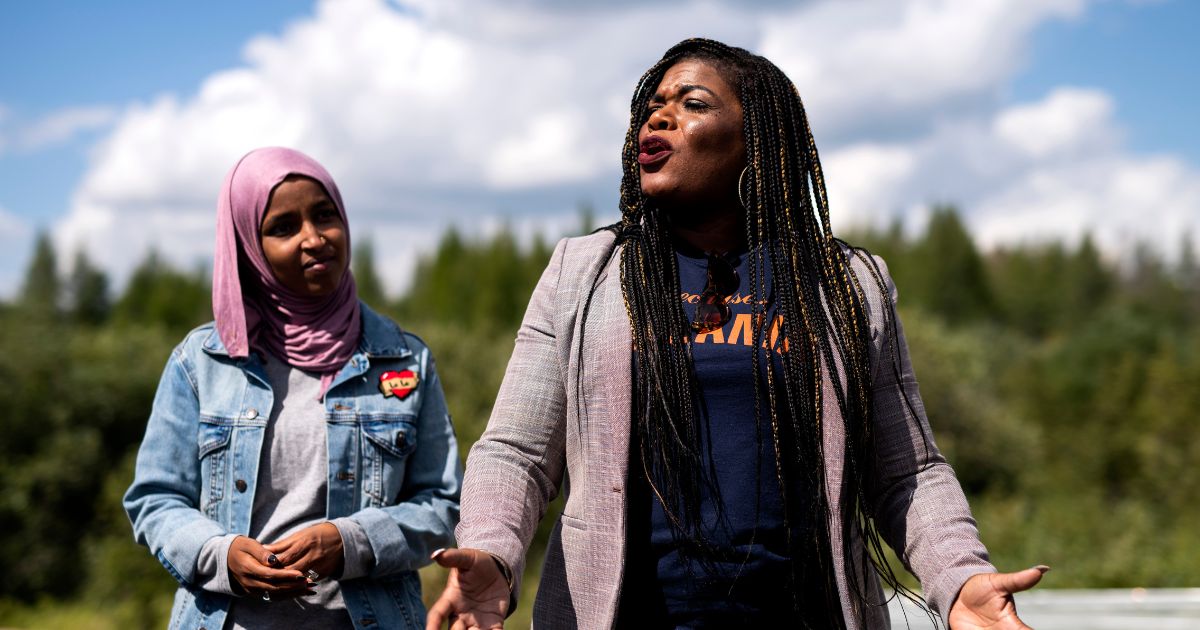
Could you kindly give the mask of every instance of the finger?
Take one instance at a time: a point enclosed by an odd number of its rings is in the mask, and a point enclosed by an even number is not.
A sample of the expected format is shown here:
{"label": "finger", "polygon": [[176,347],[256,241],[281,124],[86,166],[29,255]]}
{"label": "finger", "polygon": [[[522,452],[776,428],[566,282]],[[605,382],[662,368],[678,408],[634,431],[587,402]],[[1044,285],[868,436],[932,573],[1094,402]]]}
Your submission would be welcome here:
{"label": "finger", "polygon": [[265,564],[268,554],[262,544],[250,537],[238,536],[231,545],[231,550],[230,555],[240,555],[252,559],[255,564]]}
{"label": "finger", "polygon": [[286,550],[294,545],[298,538],[298,534],[293,534],[285,538],[268,544],[263,545],[263,548],[274,553],[279,553]]}
{"label": "finger", "polygon": [[285,568],[275,569],[255,563],[248,566],[244,566],[238,567],[238,572],[245,576],[262,581],[276,583],[303,581],[304,577],[304,573],[298,570],[290,568]]}
{"label": "finger", "polygon": [[278,592],[283,592],[299,590],[305,588],[305,582],[289,581],[291,582],[264,580],[250,576],[243,576],[241,582],[244,588],[249,592],[261,593],[262,592],[269,592],[273,595]]}
{"label": "finger", "polygon": [[305,596],[313,595],[317,592],[310,586],[307,585],[299,588],[279,588],[270,592],[272,599],[292,599]]}
{"label": "finger", "polygon": [[284,567],[295,565],[304,557],[310,555],[312,548],[312,541],[304,540],[294,540],[289,542],[284,546],[272,550],[279,562],[279,566]]}
{"label": "finger", "polygon": [[1008,594],[1024,591],[1034,587],[1040,580],[1049,567],[1040,565],[1018,572],[991,575],[991,582],[998,589]]}
{"label": "finger", "polygon": [[465,570],[471,569],[475,563],[477,550],[471,549],[442,549],[435,551],[432,555],[432,559],[440,565],[444,567]]}
{"label": "finger", "polygon": [[444,595],[428,610],[427,617],[426,630],[440,630],[451,613],[452,608],[450,600]]}

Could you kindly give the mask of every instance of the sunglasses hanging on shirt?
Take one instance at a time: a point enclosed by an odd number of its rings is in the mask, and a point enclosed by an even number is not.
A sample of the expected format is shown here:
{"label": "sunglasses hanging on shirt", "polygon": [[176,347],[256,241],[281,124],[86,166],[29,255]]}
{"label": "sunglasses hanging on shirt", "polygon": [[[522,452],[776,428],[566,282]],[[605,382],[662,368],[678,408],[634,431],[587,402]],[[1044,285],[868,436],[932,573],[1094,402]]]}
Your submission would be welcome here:
{"label": "sunglasses hanging on shirt", "polygon": [[706,333],[723,327],[731,319],[731,310],[727,303],[727,297],[735,292],[740,287],[740,279],[734,266],[722,255],[707,252],[707,278],[706,285],[698,300],[695,316],[691,324],[694,331],[698,333]]}

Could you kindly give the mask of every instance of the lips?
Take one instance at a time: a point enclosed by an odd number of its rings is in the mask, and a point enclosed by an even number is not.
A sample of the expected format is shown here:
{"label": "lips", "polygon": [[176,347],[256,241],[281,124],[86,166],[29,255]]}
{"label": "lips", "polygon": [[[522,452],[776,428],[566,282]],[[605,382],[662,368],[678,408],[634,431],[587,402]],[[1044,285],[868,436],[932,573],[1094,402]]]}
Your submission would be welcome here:
{"label": "lips", "polygon": [[328,257],[314,259],[303,264],[303,268],[306,272],[310,271],[317,272],[322,272],[327,270],[329,262],[333,260],[332,256]]}
{"label": "lips", "polygon": [[638,160],[641,165],[646,166],[657,164],[663,162],[670,156],[673,151],[671,144],[664,137],[652,135],[647,137],[640,142]]}

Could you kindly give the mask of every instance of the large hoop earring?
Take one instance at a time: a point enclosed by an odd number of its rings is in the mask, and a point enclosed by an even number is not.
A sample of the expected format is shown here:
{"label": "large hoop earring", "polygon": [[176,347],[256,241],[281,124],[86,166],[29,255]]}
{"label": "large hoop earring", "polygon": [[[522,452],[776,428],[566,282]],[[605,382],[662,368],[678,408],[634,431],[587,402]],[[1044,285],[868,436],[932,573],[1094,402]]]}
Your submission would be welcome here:
{"label": "large hoop earring", "polygon": [[747,200],[752,194],[753,176],[750,181],[751,187],[748,189],[746,185],[746,174],[751,171],[751,167],[748,163],[743,169],[738,180],[738,196],[743,209],[750,210],[750,204]]}

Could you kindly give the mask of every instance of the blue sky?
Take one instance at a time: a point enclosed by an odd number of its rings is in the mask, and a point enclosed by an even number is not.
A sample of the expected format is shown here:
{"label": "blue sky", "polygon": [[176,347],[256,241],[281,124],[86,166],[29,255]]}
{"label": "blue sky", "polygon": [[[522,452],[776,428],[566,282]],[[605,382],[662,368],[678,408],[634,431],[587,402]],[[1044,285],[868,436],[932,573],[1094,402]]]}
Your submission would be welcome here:
{"label": "blue sky", "polygon": [[1194,121],[1197,100],[1200,96],[1200,73],[1196,66],[1200,51],[1194,28],[1200,23],[1200,3],[1183,0],[1139,4],[1101,3],[1078,20],[1046,23],[1035,31],[1029,64],[1016,78],[1013,85],[1014,101],[1035,98],[1057,85],[1072,84],[1100,87],[1114,96],[1118,117],[1127,129],[1131,148],[1147,152],[1168,152],[1184,156],[1194,164],[1200,164],[1200,125]]}
{"label": "blue sky", "polygon": [[384,265],[406,269],[449,223],[486,231],[502,224],[554,236],[573,225],[580,201],[607,213],[615,201],[617,158],[629,92],[638,74],[675,40],[697,33],[760,51],[786,70],[805,96],[829,174],[835,214],[847,224],[887,220],[898,214],[917,227],[931,202],[958,201],[984,245],[1015,241],[1076,238],[1085,231],[1096,233],[1114,256],[1135,240],[1161,240],[1168,255],[1185,227],[1200,232],[1200,127],[1194,121],[1200,48],[1186,30],[1200,21],[1200,3],[1176,1],[1054,0],[1026,2],[907,0],[848,3],[774,3],[752,11],[734,3],[673,1],[601,8],[574,4],[418,0],[402,5],[366,0],[314,4],[271,0],[251,3],[58,2],[13,4],[0,26],[0,297],[16,290],[35,230],[49,230],[63,251],[83,248],[119,279],[153,246],[179,265],[202,263],[211,244],[211,206],[221,175],[237,155],[259,144],[294,144],[327,163],[347,193],[354,224],[377,235]]}

